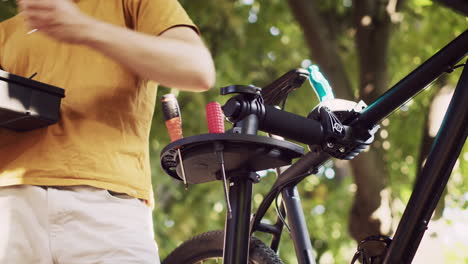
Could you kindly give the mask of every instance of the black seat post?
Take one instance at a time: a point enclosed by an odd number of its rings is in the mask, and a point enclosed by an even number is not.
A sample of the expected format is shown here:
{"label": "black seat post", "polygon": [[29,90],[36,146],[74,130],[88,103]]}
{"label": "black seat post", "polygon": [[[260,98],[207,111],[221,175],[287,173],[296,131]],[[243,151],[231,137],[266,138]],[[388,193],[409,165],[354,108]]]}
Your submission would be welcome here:
{"label": "black seat post", "polygon": [[[253,187],[252,179],[255,179],[257,173],[246,170],[242,172],[242,170],[234,174],[228,175],[229,183],[229,199],[231,204],[232,212],[231,217],[226,217],[225,233],[223,261],[227,264],[247,264],[249,256],[250,231],[251,206]],[[235,125],[239,129],[241,134],[257,135],[258,129],[258,117],[254,114],[249,114]]]}

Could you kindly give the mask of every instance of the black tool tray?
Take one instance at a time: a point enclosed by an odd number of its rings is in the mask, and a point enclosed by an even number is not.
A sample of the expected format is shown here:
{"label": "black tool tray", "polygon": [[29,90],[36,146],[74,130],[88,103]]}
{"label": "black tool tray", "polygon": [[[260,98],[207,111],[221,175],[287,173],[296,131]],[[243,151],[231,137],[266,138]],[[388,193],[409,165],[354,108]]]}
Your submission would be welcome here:
{"label": "black tool tray", "polygon": [[26,78],[0,70],[0,127],[18,131],[27,131],[47,126],[55,123],[59,120],[59,116],[61,100],[64,96],[64,89],[53,86]]}
{"label": "black tool tray", "polygon": [[179,180],[183,180],[181,156],[183,157],[184,171],[188,183],[195,184],[219,180],[220,162],[214,148],[216,144],[222,146],[222,153],[225,161],[224,166],[227,174],[240,170],[257,171],[289,165],[292,163],[292,159],[302,156],[305,148],[290,142],[262,136],[231,133],[224,133],[222,134],[203,134],[180,139],[171,143],[164,148],[161,153],[161,165],[167,174]]}

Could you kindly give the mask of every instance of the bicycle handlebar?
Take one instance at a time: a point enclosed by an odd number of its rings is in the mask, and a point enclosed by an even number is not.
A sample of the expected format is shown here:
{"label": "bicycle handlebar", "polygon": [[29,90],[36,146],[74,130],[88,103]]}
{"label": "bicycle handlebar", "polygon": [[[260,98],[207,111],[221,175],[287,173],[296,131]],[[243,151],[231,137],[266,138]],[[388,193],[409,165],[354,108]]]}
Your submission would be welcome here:
{"label": "bicycle handlebar", "polygon": [[299,115],[277,109],[276,107],[265,105],[265,113],[262,118],[259,118],[259,129],[263,131],[277,135],[303,143],[310,145],[322,144],[324,138],[324,131],[321,122],[303,117]]}
{"label": "bicycle handlebar", "polygon": [[[322,124],[318,121],[278,109],[272,106],[264,104],[261,96],[257,96],[254,92],[250,94],[241,94],[231,98],[222,108],[224,113],[228,120],[235,124],[239,122],[248,116],[253,114],[258,117],[258,129],[262,131],[270,133],[310,145],[315,144],[321,144],[323,139],[323,131]],[[237,88],[239,92],[241,88]],[[242,87],[244,90],[246,87]]]}
{"label": "bicycle handlebar", "polygon": [[[308,118],[285,111],[281,110],[269,105],[265,105],[262,97],[260,88],[251,86],[229,86],[222,89],[222,95],[226,94],[239,93],[239,94],[229,99],[223,107],[224,114],[230,122],[234,123],[236,127],[242,127],[242,122],[247,119],[252,120],[249,116],[255,116],[255,125],[259,130],[270,133],[303,143],[310,145],[320,145],[324,151],[337,158],[351,160],[368,146],[373,140],[373,135],[376,130],[361,129],[357,127],[352,127],[344,126],[334,113],[327,106],[321,106],[316,109],[317,114],[315,118]],[[352,114],[358,114],[356,111]],[[351,111],[354,109],[347,109]]]}

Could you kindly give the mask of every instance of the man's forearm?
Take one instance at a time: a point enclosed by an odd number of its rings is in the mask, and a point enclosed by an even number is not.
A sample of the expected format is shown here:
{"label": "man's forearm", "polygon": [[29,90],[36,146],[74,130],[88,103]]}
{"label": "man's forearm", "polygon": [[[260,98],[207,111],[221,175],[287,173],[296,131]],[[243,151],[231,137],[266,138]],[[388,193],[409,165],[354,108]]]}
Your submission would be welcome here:
{"label": "man's forearm", "polygon": [[161,36],[151,36],[102,22],[97,22],[92,24],[88,31],[86,40],[83,44],[93,48],[122,64],[138,75],[146,79],[154,80],[163,85],[183,90],[198,91],[206,91],[214,85],[215,76],[213,63],[209,52],[198,37],[192,38],[190,34],[196,34],[193,30],[187,27],[174,28],[169,30]]}

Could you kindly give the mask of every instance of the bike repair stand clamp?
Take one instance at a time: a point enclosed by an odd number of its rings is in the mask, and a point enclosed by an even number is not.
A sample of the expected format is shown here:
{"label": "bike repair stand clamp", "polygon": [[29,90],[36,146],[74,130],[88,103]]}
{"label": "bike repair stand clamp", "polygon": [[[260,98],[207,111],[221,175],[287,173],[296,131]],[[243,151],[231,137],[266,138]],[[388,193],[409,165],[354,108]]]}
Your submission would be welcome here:
{"label": "bike repair stand clamp", "polygon": [[[240,173],[236,173],[229,178],[229,200],[233,201],[233,210],[228,218],[226,219],[224,251],[224,263],[248,263],[248,256],[250,240],[250,230],[251,200],[253,189],[253,183],[250,178],[252,173],[256,175],[255,172],[240,171]],[[233,85],[221,89],[221,95],[237,93],[240,94],[228,100],[241,108],[246,114],[239,112],[239,120],[229,120],[234,123],[233,133],[237,133],[251,135],[257,135],[258,129],[258,117],[251,111],[257,106],[263,106],[261,94],[261,89],[253,86],[245,86]],[[230,111],[229,107],[225,105],[223,111]],[[242,199],[235,199],[240,196]],[[259,105],[257,100],[261,100]]]}

